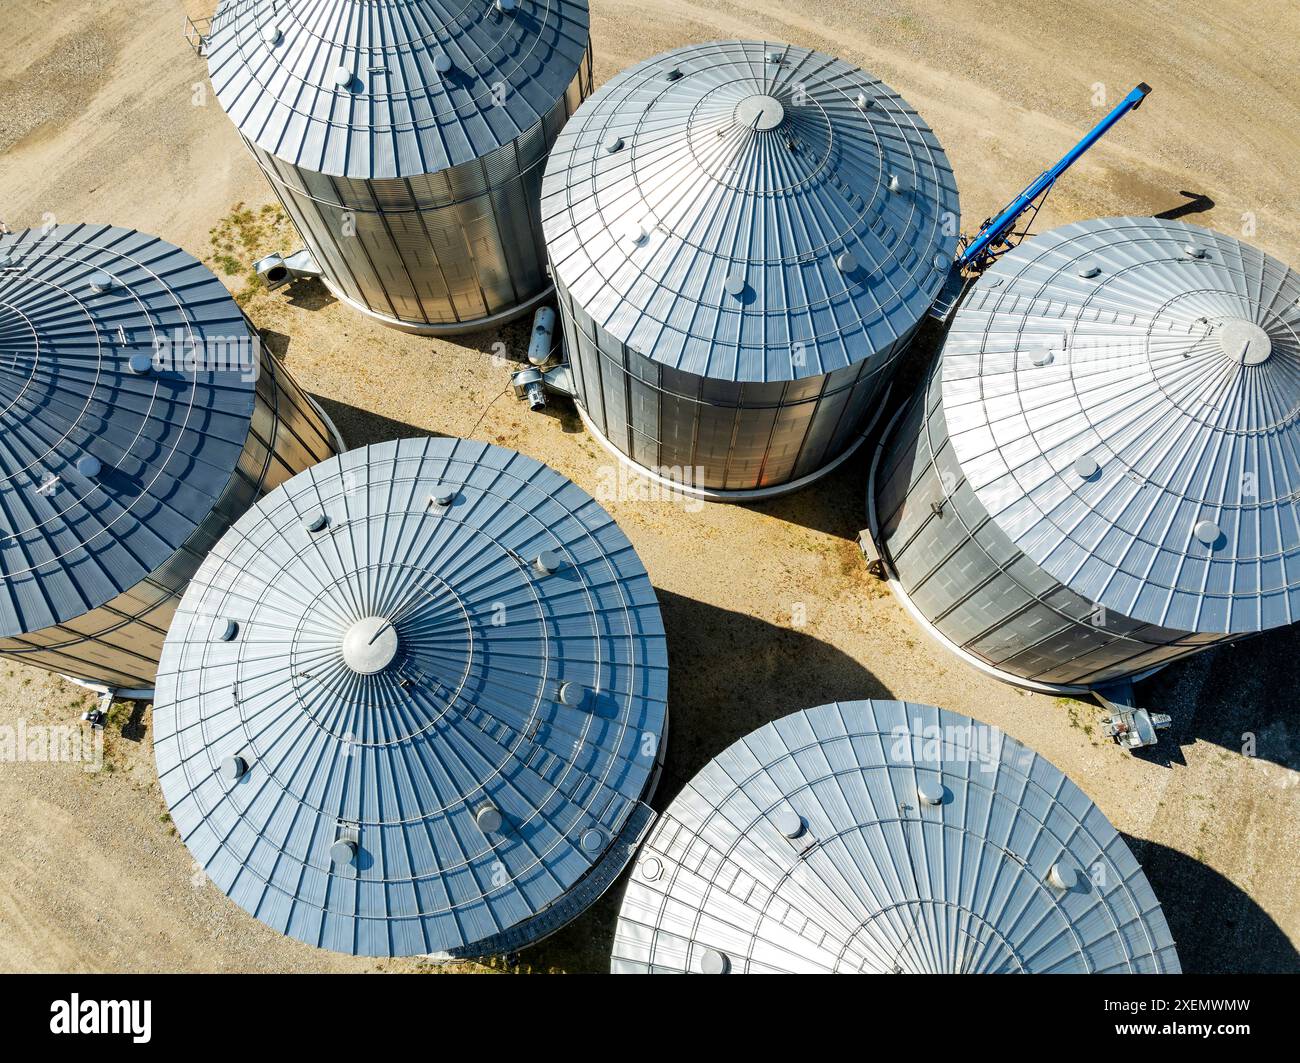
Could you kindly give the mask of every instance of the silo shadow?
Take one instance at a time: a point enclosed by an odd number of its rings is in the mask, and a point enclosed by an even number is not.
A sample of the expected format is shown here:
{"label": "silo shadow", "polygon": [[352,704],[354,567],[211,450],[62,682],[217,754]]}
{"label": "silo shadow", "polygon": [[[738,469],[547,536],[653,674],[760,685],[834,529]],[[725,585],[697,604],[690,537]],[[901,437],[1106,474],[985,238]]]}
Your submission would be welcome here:
{"label": "silo shadow", "polygon": [[656,589],[668,635],[670,731],[666,767],[653,803],[658,810],[666,806],[686,782],[726,747],[765,724],[794,712],[833,701],[893,697],[873,674],[841,650],[802,631],[669,592]]}
{"label": "silo shadow", "polygon": [[1171,715],[1171,727],[1163,733],[1159,744],[1134,754],[1164,766],[1182,762],[1181,747],[1202,739],[1240,756],[1258,758],[1291,771],[1300,771],[1300,725],[1295,716],[1294,691],[1300,690],[1300,630],[1290,627],[1209,649],[1164,669],[1137,686],[1137,701],[1143,708]]}
{"label": "silo shadow", "polygon": [[1269,915],[1234,883],[1198,860],[1175,849],[1153,842],[1122,835],[1150,882],[1170,926],[1184,974],[1300,973],[1300,957],[1293,942]]}
{"label": "silo shadow", "polygon": [[311,397],[322,407],[338,429],[347,447],[353,449],[377,443],[409,438],[436,438],[444,434],[380,415],[362,408],[314,393]]}
{"label": "silo shadow", "polygon": [[[665,769],[651,804],[661,812],[702,767],[734,742],[774,719],[831,701],[893,697],[875,676],[842,651],[803,632],[656,588],[669,643],[669,731]],[[573,923],[522,954],[522,963],[533,970],[557,968],[572,972],[606,972],[625,883],[621,876],[601,899]]]}

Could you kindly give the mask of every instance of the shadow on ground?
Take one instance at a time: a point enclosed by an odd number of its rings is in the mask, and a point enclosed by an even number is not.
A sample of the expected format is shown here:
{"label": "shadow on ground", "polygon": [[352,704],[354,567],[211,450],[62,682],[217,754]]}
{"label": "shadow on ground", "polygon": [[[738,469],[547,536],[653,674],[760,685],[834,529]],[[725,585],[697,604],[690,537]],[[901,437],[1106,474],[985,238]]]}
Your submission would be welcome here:
{"label": "shadow on ground", "polygon": [[355,406],[319,395],[312,395],[338,428],[346,446],[351,449],[387,441],[409,438],[432,438],[442,434],[383,416]]}
{"label": "shadow on ground", "polygon": [[666,768],[653,804],[661,810],[691,777],[725,748],[762,725],[796,711],[834,701],[893,696],[873,674],[838,648],[800,631],[658,589],[665,628],[668,632],[670,733]]}
{"label": "shadow on ground", "polygon": [[1147,876],[1168,921],[1185,974],[1300,973],[1300,955],[1283,930],[1246,893],[1216,871],[1188,855],[1171,848],[1124,835],[1125,840]]}
{"label": "shadow on ground", "polygon": [[284,294],[289,305],[310,311],[319,311],[338,301],[320,278],[307,278],[290,283]]}
{"label": "shadow on ground", "polygon": [[1188,215],[1210,211],[1215,205],[1215,200],[1202,193],[1181,190],[1177,193],[1188,201],[1153,215],[1157,218],[1168,220],[1178,220]]}
{"label": "shadow on ground", "polygon": [[147,729],[144,718],[146,707],[152,704],[152,698],[148,701],[136,700],[131,702],[131,712],[127,720],[123,722],[120,733],[125,740],[137,743],[142,742],[147,733]]}
{"label": "shadow on ground", "polygon": [[[652,804],[660,811],[707,762],[736,741],[766,723],[799,710],[833,701],[892,697],[875,676],[838,649],[804,633],[658,589],[658,596],[669,641],[669,732],[666,765]],[[622,878],[576,922],[521,955],[523,963],[535,969],[559,968],[571,972],[606,971],[624,886]]]}
{"label": "shadow on ground", "polygon": [[1168,713],[1173,721],[1157,746],[1134,752],[1136,756],[1164,766],[1185,763],[1180,748],[1201,739],[1236,754],[1254,756],[1294,771],[1300,771],[1300,723],[1295,722],[1292,692],[1300,688],[1300,629],[1284,628],[1236,643],[1216,647],[1164,669],[1137,687],[1137,703],[1153,711]]}

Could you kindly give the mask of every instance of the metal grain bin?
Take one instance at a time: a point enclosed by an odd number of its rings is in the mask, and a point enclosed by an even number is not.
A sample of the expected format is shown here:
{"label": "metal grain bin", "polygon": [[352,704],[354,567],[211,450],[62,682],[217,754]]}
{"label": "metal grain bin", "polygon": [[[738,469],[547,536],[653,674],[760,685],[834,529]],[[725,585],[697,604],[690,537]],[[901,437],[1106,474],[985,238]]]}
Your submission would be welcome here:
{"label": "metal grain bin", "polygon": [[152,686],[165,631],[186,584],[218,537],[263,493],[336,450],[332,425],[260,342],[256,331],[219,280],[191,255],[160,239],[134,231],[97,225],[63,225],[0,236],[0,373],[6,378],[0,419],[0,654],[96,684],[142,691]]}
{"label": "metal grain bin", "polygon": [[623,973],[1179,973],[1180,965],[1164,914],[1145,876],[1120,835],[1082,791],[1039,755],[992,728],[947,710],[896,701],[856,701],[823,705],[770,723],[730,746],[689,782],[660,818],[635,860],[615,932],[611,970]]}
{"label": "metal grain bin", "polygon": [[217,545],[187,591],[163,652],[154,717],[156,758],[162,789],[179,833],[206,874],[239,905],[277,931],[319,947],[363,955],[509,954],[563,926],[599,897],[626,865],[653,817],[646,803],[660,774],[666,731],[667,654],[658,602],[634,548],[602,507],[562,475],[510,450],[468,440],[412,439],[355,450],[298,475],[255,507]]}
{"label": "metal grain bin", "polygon": [[961,306],[927,384],[902,413],[879,454],[870,489],[872,532],[891,583],[917,619],[966,660],[1009,681],[1051,690],[1087,688],[1139,674],[1207,646],[1294,622],[1300,612],[1300,431],[1295,418],[1300,401],[1300,275],[1244,243],[1189,224],[1145,218],[1116,218],[1075,223],[1031,239],[982,275]]}
{"label": "metal grain bin", "polygon": [[845,62],[788,44],[719,42],[690,46],[649,59],[613,78],[585,103],[555,141],[542,187],[542,216],[577,402],[586,424],[612,451],[644,472],[711,497],[742,499],[793,490],[831,469],[858,445],[865,421],[876,411],[896,361],[934,300],[952,262],[958,228],[958,196],[951,168],[933,133],[905,101],[885,85]]}
{"label": "metal grain bin", "polygon": [[589,18],[586,0],[484,0],[468,5],[450,0],[224,0],[213,17],[206,46],[213,89],[310,250],[322,278],[336,297],[390,325],[418,332],[451,333],[485,328],[524,313],[549,293],[538,206],[544,158],[564,122],[591,89]]}

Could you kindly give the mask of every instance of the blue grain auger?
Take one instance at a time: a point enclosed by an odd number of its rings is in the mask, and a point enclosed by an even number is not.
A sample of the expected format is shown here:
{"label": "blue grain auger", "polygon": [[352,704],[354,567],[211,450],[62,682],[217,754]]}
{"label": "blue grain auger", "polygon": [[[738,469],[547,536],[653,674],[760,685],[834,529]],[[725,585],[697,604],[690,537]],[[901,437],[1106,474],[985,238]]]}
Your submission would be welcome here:
{"label": "blue grain auger", "polygon": [[[957,271],[981,272],[1002,254],[1016,245],[1025,232],[1058,178],[1121,119],[1131,111],[1139,107],[1152,89],[1145,83],[1140,83],[1128,93],[1120,103],[1056,163],[1042,173],[996,216],[986,221],[958,256],[956,263]],[[1024,213],[1031,212],[1026,226],[1017,232],[1015,226]]]}

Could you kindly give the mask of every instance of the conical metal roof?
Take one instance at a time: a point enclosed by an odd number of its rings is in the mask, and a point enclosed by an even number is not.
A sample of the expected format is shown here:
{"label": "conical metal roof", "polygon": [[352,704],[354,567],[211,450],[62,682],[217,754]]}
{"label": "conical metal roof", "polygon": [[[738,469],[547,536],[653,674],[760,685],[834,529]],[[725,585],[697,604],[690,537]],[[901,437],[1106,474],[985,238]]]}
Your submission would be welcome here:
{"label": "conical metal roof", "polygon": [[1072,224],[1028,240],[981,277],[957,313],[942,354],[943,409],[955,455],[982,505],[1014,543],[1048,573],[1095,604],[1135,619],[1189,632],[1254,632],[1300,619],[1300,274],[1237,240],[1190,224],[1147,218],[1116,218]]}
{"label": "conical metal roof", "polygon": [[617,973],[739,973],[1178,972],[1179,964],[1166,922],[1148,882],[1121,838],[1094,804],[1049,762],[997,730],[946,710],[895,701],[859,701],[828,704],[769,723],[730,747],[703,769],[673,801],[642,848],[628,885],[616,931],[611,970]]}
{"label": "conical metal roof", "polygon": [[245,317],[221,282],[197,260],[168,242],[132,230],[96,225],[63,225],[0,236],[0,572],[0,637],[32,632],[73,619],[109,601],[167,562],[209,514],[231,479],[243,450],[254,407],[258,349]]}
{"label": "conical metal roof", "polygon": [[958,228],[958,197],[952,170],[934,134],[908,103],[880,81],[840,60],[784,44],[732,41],[689,46],[650,59],[616,76],[585,102],[561,132],[547,163],[542,196],[543,224],[555,279],[613,338],[666,365],[723,381],[787,380],[815,376],[866,360],[910,333],[928,311],[951,265]]}
{"label": "conical metal roof", "polygon": [[[564,95],[582,63],[589,44],[589,15],[586,0],[483,0],[474,4],[445,0],[224,0],[214,16],[208,41],[210,77],[218,100],[245,138],[282,160],[318,173],[358,179],[401,178],[429,174],[488,155],[538,124]],[[458,190],[447,188],[449,202]]]}
{"label": "conical metal roof", "polygon": [[271,927],[312,945],[370,956],[512,950],[556,927],[591,900],[630,855],[625,826],[646,821],[640,800],[653,787],[665,727],[666,647],[656,596],[632,546],[603,508],[562,475],[511,450],[459,439],[412,439],[355,450],[301,473],[258,503],[218,544],[191,583],[165,644],[157,684],[154,740],[161,786],[177,830],[206,874],[237,903]]}

